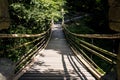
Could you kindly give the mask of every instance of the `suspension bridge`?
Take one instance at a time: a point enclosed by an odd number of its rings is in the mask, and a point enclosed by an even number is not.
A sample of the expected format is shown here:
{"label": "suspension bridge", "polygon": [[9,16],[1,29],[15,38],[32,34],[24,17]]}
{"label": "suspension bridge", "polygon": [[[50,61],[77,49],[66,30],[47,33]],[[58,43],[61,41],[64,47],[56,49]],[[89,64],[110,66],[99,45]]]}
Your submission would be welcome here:
{"label": "suspension bridge", "polygon": [[[73,33],[66,28],[65,24],[61,25],[62,24],[56,24],[44,32],[40,34],[0,34],[0,38],[11,38],[15,39],[16,38],[30,38],[35,37],[37,38],[32,41],[27,43],[25,43],[10,50],[16,49],[21,47],[26,46],[37,41],[39,42],[33,47],[33,48],[23,55],[21,57],[15,64],[15,70],[14,68],[15,73],[13,77],[11,78],[14,80],[98,80],[103,79],[112,80],[116,80],[117,76],[117,74],[116,70],[120,70],[118,69],[120,68],[114,67],[119,64],[119,58],[117,54],[113,52],[108,51],[97,46],[93,44],[93,43],[95,39],[100,40],[98,39],[117,41],[120,39],[120,34],[77,34]],[[100,59],[108,63],[112,66],[109,71],[110,72],[108,75],[108,72],[105,72],[94,62],[92,57],[93,55],[97,56]],[[70,21],[66,21],[65,23],[69,22]],[[84,51],[88,51],[87,53]],[[115,69],[112,71],[110,70]],[[91,42],[92,40],[92,44]],[[37,50],[36,48],[37,46]],[[89,55],[88,53],[89,51]]]}
{"label": "suspension bridge", "polygon": [[62,29],[61,25],[57,24],[58,25],[54,25],[52,29],[52,35],[50,41],[47,46],[42,52],[38,52],[38,55],[33,59],[35,60],[31,63],[33,63],[25,73],[21,76],[19,80],[89,80],[87,79],[91,80],[95,80],[95,79],[90,73],[77,58],[73,53],[69,47],[69,46],[66,41],[64,35],[62,31]]}
{"label": "suspension bridge", "polygon": [[[39,44],[38,42],[34,47],[20,58],[20,60],[15,63],[15,73],[13,79],[14,80],[100,80],[105,73],[105,72],[102,73],[98,70],[101,69],[92,59],[92,58],[87,55],[84,50],[88,51],[89,53],[89,55],[94,55],[98,56],[101,60],[103,60],[107,62],[111,65],[117,65],[119,60],[117,57],[117,54],[114,53],[98,47],[84,40],[84,37],[93,41],[93,39],[98,39],[115,40],[119,40],[120,36],[119,34],[76,34],[69,31],[65,26],[66,25],[61,26],[61,24],[56,24],[51,27],[51,28],[44,32],[40,34],[29,35],[27,34],[0,34],[0,37],[3,38],[16,38],[20,37],[24,38],[33,37],[38,37],[38,38],[26,44],[24,44],[18,47],[17,48],[25,46],[29,44],[38,40],[39,40]],[[107,76],[102,78],[105,79],[111,80],[115,79],[117,75],[114,71],[112,75],[107,74],[105,75]],[[37,49],[34,48],[37,47]],[[113,69],[113,68],[114,67],[110,68]]]}
{"label": "suspension bridge", "polygon": [[[67,28],[66,24],[70,22],[72,20],[74,21],[80,18],[82,18],[82,16],[81,16],[67,20],[63,21],[65,20],[63,19],[62,26],[61,24],[56,24],[51,27],[47,30],[42,33],[38,34],[0,34],[0,39],[2,39],[1,42],[5,40],[8,44],[7,39],[9,42],[9,39],[14,41],[14,39],[27,38],[33,38],[32,41],[27,42],[19,45],[15,45],[13,48],[0,51],[0,57],[5,55],[7,55],[8,54],[4,52],[8,52],[14,50],[19,49],[22,51],[23,48],[33,43],[34,44],[32,48],[26,53],[21,54],[19,60],[11,64],[11,62],[7,59],[8,60],[3,59],[3,60],[0,58],[0,80],[119,80],[120,78],[120,41],[119,43],[120,38],[120,34],[77,34],[72,32]],[[8,29],[9,24],[10,26],[10,21],[7,7],[8,3],[7,0],[1,0],[0,11],[1,15],[0,16],[0,30],[4,29]],[[100,47],[97,42],[102,41],[100,40],[105,40],[105,42],[110,41],[112,42],[112,47],[113,47],[111,51],[109,51]],[[112,22],[112,28],[113,30],[115,26],[113,26],[118,24],[113,24],[113,22],[115,23],[119,23],[118,19],[118,15],[117,17],[115,17],[119,12],[115,13],[116,15],[111,16],[110,19]],[[102,64],[105,65],[108,64],[107,67],[109,69],[104,71],[101,67]],[[113,11],[108,10],[112,12],[116,11],[116,8],[114,9],[115,6],[110,4],[110,6],[112,6]],[[117,26],[115,27],[117,27],[115,31],[119,31],[119,27]],[[63,17],[64,18],[64,12],[62,9],[62,15]],[[98,65],[97,59],[100,61]],[[9,54],[13,56],[13,53]],[[116,7],[117,7],[118,10],[118,4]],[[115,18],[117,19],[112,19]],[[113,21],[116,20],[118,21]]]}

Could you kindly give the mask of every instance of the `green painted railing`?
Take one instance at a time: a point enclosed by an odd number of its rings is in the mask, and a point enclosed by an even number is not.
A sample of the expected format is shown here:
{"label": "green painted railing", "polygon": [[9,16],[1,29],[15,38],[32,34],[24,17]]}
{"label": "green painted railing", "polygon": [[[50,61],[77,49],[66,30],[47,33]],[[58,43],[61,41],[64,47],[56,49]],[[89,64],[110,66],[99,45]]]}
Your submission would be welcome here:
{"label": "green painted railing", "polygon": [[[97,39],[103,40],[107,40],[116,41],[117,39],[117,42],[120,38],[120,34],[76,34],[69,31],[65,25],[63,25],[63,29],[67,40],[71,47],[71,48],[75,54],[78,58],[78,59],[82,61],[83,63],[87,68],[98,80],[104,75],[106,75],[104,74],[108,72],[106,72],[99,66],[98,65],[94,59],[93,61],[93,56],[100,57],[97,59],[102,60],[109,64],[110,67],[112,65],[116,67],[118,59],[117,56],[118,55],[114,52],[109,51],[99,47],[95,44],[93,44],[94,42],[94,40],[99,40]],[[103,63],[98,63],[101,64],[105,64]],[[104,42],[103,44],[105,44]]]}

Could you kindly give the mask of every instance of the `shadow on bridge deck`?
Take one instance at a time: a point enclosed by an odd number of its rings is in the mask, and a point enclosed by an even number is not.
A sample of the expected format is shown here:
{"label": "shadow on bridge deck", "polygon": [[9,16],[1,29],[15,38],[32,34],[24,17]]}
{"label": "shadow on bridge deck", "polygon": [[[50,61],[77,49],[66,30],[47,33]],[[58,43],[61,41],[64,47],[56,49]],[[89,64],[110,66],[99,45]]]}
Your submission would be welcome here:
{"label": "shadow on bridge deck", "polygon": [[56,25],[54,25],[52,29],[52,34],[50,42],[49,42],[47,47],[46,48],[46,49],[41,52],[38,51],[38,55],[35,58],[33,63],[27,71],[27,72],[23,74],[19,80],[95,80],[95,79],[86,69],[79,60],[75,57],[73,53],[69,47],[65,39],[64,34],[62,31],[62,29],[60,25],[58,24]]}

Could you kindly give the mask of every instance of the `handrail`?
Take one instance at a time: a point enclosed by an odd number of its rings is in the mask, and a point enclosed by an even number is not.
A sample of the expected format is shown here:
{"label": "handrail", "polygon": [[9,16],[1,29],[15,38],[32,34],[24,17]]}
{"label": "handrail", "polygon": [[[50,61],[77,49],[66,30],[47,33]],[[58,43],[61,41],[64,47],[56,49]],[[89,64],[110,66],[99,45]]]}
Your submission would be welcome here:
{"label": "handrail", "polygon": [[[91,62],[96,68],[101,69],[90,57],[89,58],[87,54],[86,56],[86,53],[77,45],[80,45],[74,42],[76,41],[73,41],[69,36],[69,42],[72,47],[73,43],[75,46],[73,46],[73,48],[77,48],[83,55],[84,56],[88,59],[87,60]],[[70,41],[70,39],[71,39],[71,40]],[[103,72],[103,71],[102,70],[102,72]]]}
{"label": "handrail", "polygon": [[[51,34],[51,26],[50,28],[43,32],[44,33],[36,34],[0,34],[0,38],[3,39],[9,39],[7,38],[12,39],[10,38],[14,39],[19,38],[17,39],[22,38],[37,38],[35,39],[34,39],[31,41],[24,43],[23,43],[20,45],[19,45],[7,50],[7,51],[11,51],[22,47],[27,46],[38,41],[40,41],[34,45],[32,49],[29,50],[26,54],[22,55],[20,59],[15,63],[15,74],[14,78],[19,78],[18,77],[18,75],[22,73],[22,69],[23,71],[24,69],[27,65],[30,65],[28,64],[32,61],[33,57],[34,56],[38,53],[36,52],[39,51],[43,49],[46,45],[48,42],[49,38]],[[14,79],[16,80],[18,79]]]}
{"label": "handrail", "polygon": [[[74,54],[77,56],[82,54],[78,54],[78,52],[82,53],[83,57],[88,60],[86,61],[90,63],[87,64],[92,65],[94,66],[92,66],[93,68],[93,69],[92,71],[90,68],[90,72],[91,70],[93,74],[94,74],[93,70],[95,70],[96,72],[95,68],[98,68],[99,70],[99,66],[95,63],[94,62],[90,57],[88,57],[84,51],[82,49],[87,50],[89,52],[97,56],[103,60],[104,60],[110,64],[113,65],[111,64],[116,64],[117,56],[118,55],[114,53],[106,50],[94,45],[89,43],[89,42],[84,41],[83,38],[90,39],[108,39],[112,40],[110,39],[115,40],[120,39],[120,35],[119,33],[117,34],[77,34],[70,31],[64,26],[66,25],[63,25],[63,29],[67,40],[73,49],[76,48],[77,51],[79,51]],[[100,79],[99,77],[99,73],[98,76],[96,73],[95,76]],[[106,57],[106,55],[110,57],[111,58]],[[79,48],[83,48],[81,49]],[[102,72],[104,72],[103,70]]]}
{"label": "handrail", "polygon": [[[42,44],[42,46],[40,46],[36,49],[37,50],[31,49],[34,50],[34,51],[24,57],[17,62],[16,65],[15,69],[16,69],[21,66],[24,62],[29,61],[29,57],[31,60],[30,56],[31,57],[36,54],[33,54],[40,49],[43,45],[45,42],[45,40]],[[18,74],[21,70],[20,68],[20,70],[15,73]],[[41,42],[37,44],[38,46]],[[34,48],[37,46],[35,44]]]}
{"label": "handrail", "polygon": [[0,38],[24,38],[37,37],[41,36],[47,33],[50,29],[50,27],[48,30],[42,33],[38,34],[0,34]]}
{"label": "handrail", "polygon": [[90,52],[94,54],[104,60],[111,64],[114,64],[112,63],[116,64],[116,62],[114,62],[110,59],[99,53],[93,50],[82,44],[79,45],[81,46]]}
{"label": "handrail", "polygon": [[40,34],[0,34],[0,38],[21,38],[25,37],[26,38],[33,37],[37,37],[45,34],[47,32],[44,32]]}
{"label": "handrail", "polygon": [[[37,51],[40,51],[47,46],[46,45],[47,45],[48,41],[50,40],[50,37],[51,37],[51,29],[50,29],[46,32],[45,36],[42,38],[42,40],[33,47],[31,50],[28,51],[28,53],[25,55],[16,63],[16,67],[15,68],[17,69],[18,68],[19,68],[22,63],[25,63],[24,66],[21,67],[16,73],[15,76],[13,80],[18,80],[19,77],[20,77],[21,75],[24,74],[25,71],[26,71],[26,67],[30,66],[30,64],[33,60],[35,56],[36,55],[38,54]],[[33,49],[34,48],[36,47],[39,46],[37,49],[35,49],[35,50]],[[26,60],[28,60],[26,61]],[[34,51],[33,50],[34,50]],[[26,62],[26,63],[25,62]]]}
{"label": "handrail", "polygon": [[24,46],[26,46],[39,40],[45,36],[40,36],[42,37],[37,37],[39,38],[35,39],[32,41],[24,43],[21,45],[15,47],[7,50],[7,51],[14,50],[20,48]]}
{"label": "handrail", "polygon": [[[24,58],[27,58],[27,55],[28,57],[31,55],[32,55],[30,52],[37,47],[37,46],[40,45],[41,43],[44,44],[44,41],[47,41],[45,40],[45,35],[42,39],[37,45],[35,45],[32,49],[30,49],[27,54],[23,55],[19,61],[17,61],[16,65],[20,63],[21,64],[23,59],[24,60]],[[51,30],[49,29],[45,33],[48,33]],[[46,35],[46,34],[43,34]],[[29,55],[30,54],[30,55]],[[29,56],[28,55],[29,55]]]}
{"label": "handrail", "polygon": [[[85,55],[87,57],[87,59],[83,55],[81,55],[81,51],[79,52],[79,50],[81,50],[80,47],[78,47],[78,45],[71,39],[71,37],[68,37],[68,35],[65,35],[66,36],[66,38],[70,45],[70,47],[76,56],[78,57],[79,60],[81,61],[83,64],[86,65],[87,68],[88,70],[91,71],[92,74],[94,74],[94,75],[96,78],[99,79],[101,75],[102,76],[103,74],[101,74],[97,69],[101,69],[97,66],[97,64],[93,62],[93,60],[89,58],[87,55]],[[75,44],[75,46],[72,45]],[[89,60],[91,61],[89,62]],[[70,39],[68,40],[68,39]],[[91,64],[91,63],[93,63]],[[94,64],[92,65],[92,64]],[[96,69],[96,68],[98,68]],[[79,49],[79,50],[78,50]]]}
{"label": "handrail", "polygon": [[[29,38],[34,37],[38,37],[40,38],[34,39],[34,40],[23,44],[19,46],[17,46],[13,48],[7,50],[7,51],[12,50],[14,50],[21,47],[26,46],[40,39],[41,38],[43,38],[39,36],[43,36],[44,35],[52,29],[50,28],[48,28],[50,29],[46,29],[48,30],[40,34],[0,34],[0,38]],[[1,50],[0,52],[2,52]]]}
{"label": "handrail", "polygon": [[30,56],[33,55],[29,53],[33,50],[45,40],[44,37],[42,40],[31,49],[24,55],[20,58],[20,60],[16,62],[17,67],[16,65],[17,68],[20,64],[21,66],[21,63],[25,61],[25,59],[28,59],[26,58]]}
{"label": "handrail", "polygon": [[[111,64],[114,64],[112,63],[116,64],[116,62],[114,62],[110,59],[106,57],[98,52],[89,48],[90,47],[86,47],[89,45],[85,45],[81,43],[76,43],[88,51],[97,56],[101,58]],[[112,53],[106,50],[104,51],[107,52]],[[90,45],[93,47],[94,47],[94,45]],[[102,51],[99,50],[101,53]],[[114,57],[117,58],[117,56]],[[71,40],[73,40],[72,38]],[[97,48],[93,48],[95,49]],[[98,51],[98,47],[97,49]],[[104,50],[103,48],[102,50]],[[110,54],[109,56],[111,56]],[[79,41],[80,41],[80,40],[79,39]],[[114,53],[113,54],[114,56]]]}
{"label": "handrail", "polygon": [[63,28],[70,34],[71,34],[78,37],[86,38],[90,38],[103,39],[120,39],[120,34],[119,33],[117,34],[78,34],[70,32],[65,26]]}
{"label": "handrail", "polygon": [[80,42],[88,46],[101,52],[108,55],[109,56],[114,57],[112,58],[117,58],[117,54],[114,53],[103,49],[94,45],[82,40],[79,40]]}
{"label": "handrail", "polygon": [[[114,58],[117,58],[117,55],[114,53],[103,49],[94,45],[82,40],[78,39],[77,39],[79,42],[92,48],[98,51],[108,55]],[[70,32],[66,32],[69,34],[70,34]],[[74,34],[73,36],[75,36]],[[83,45],[82,44],[82,46],[83,46]],[[85,47],[85,46],[84,45],[84,47]]]}

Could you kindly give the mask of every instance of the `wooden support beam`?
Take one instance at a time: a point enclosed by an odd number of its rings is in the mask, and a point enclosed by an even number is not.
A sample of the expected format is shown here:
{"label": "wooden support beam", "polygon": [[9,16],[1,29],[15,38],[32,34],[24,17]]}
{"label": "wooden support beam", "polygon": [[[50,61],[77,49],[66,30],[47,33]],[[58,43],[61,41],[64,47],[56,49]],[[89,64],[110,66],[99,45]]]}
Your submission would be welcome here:
{"label": "wooden support beam", "polygon": [[109,4],[109,25],[111,29],[115,31],[120,32],[120,14],[119,16],[120,12],[120,0],[108,0]]}
{"label": "wooden support beam", "polygon": [[6,0],[0,0],[0,30],[4,29],[8,29],[8,28],[10,24],[10,18],[8,10],[8,1]]}

